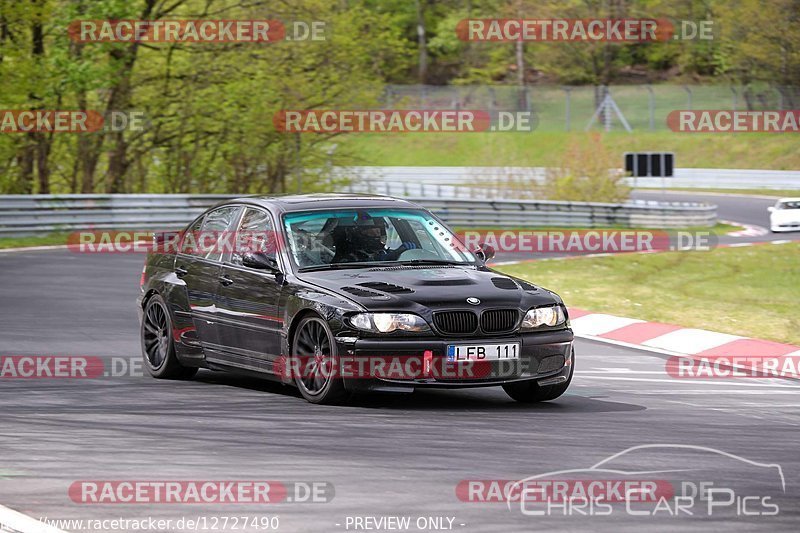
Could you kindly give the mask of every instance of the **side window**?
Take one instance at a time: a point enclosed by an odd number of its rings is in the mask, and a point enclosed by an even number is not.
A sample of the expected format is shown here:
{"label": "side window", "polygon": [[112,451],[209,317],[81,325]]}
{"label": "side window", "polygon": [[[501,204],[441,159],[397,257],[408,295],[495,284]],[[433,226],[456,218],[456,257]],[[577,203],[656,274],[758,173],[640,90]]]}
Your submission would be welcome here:
{"label": "side window", "polygon": [[241,207],[237,206],[230,206],[217,209],[207,214],[202,227],[199,244],[201,249],[198,255],[202,254],[207,259],[214,261],[220,261],[231,241],[229,233],[233,230],[233,227],[236,222],[241,211]]}
{"label": "side window", "polygon": [[235,237],[235,245],[230,257],[230,263],[237,265],[242,265],[242,254],[247,251],[263,254],[275,260],[277,255],[277,242],[275,232],[269,214],[261,209],[247,207]]}
{"label": "side window", "polygon": [[198,250],[197,241],[199,237],[204,218],[205,217],[200,217],[186,232],[183,236],[180,252],[183,254],[192,255],[201,255]]}

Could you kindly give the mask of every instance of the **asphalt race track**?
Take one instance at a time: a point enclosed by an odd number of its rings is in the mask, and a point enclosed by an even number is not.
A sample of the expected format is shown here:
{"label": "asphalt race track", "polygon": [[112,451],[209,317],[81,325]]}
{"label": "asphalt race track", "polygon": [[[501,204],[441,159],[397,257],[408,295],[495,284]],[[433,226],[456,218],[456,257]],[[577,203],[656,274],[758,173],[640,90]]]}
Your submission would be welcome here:
{"label": "asphalt race track", "polygon": [[[743,196],[739,195],[647,190],[637,189],[632,194],[633,199],[674,202],[702,202],[717,205],[718,220],[734,222],[754,232],[740,235],[710,235],[701,229],[697,232],[705,239],[704,246],[714,247],[720,245],[742,245],[746,243],[758,243],[791,239],[797,239],[800,233],[794,232],[775,234],[769,232],[769,213],[767,208],[775,204],[776,198]],[[523,250],[499,251],[493,263],[511,262],[530,259],[555,258],[570,255],[557,249],[543,252]],[[674,231],[668,243],[675,244]]]}
{"label": "asphalt race track", "polygon": [[[85,519],[115,518],[248,517],[279,516],[279,531],[354,531],[355,517],[411,516],[411,532],[435,528],[416,529],[417,518],[440,517],[456,531],[591,530],[625,531],[690,529],[707,531],[796,530],[800,520],[800,458],[798,452],[800,381],[766,379],[675,380],[665,373],[665,355],[581,339],[576,342],[577,370],[569,393],[553,403],[527,406],[511,401],[500,388],[419,392],[407,397],[364,397],[348,407],[324,407],[308,404],[291,389],[250,378],[202,371],[190,382],[160,381],[141,375],[141,368],[98,379],[0,379],[0,504],[33,517]],[[140,352],[135,301],[143,257],[135,255],[90,255],[57,250],[0,253],[0,355],[78,355],[139,360]],[[719,487],[736,486],[736,496],[762,496],[766,486],[780,507],[777,516],[747,516],[737,505],[715,508],[711,517],[702,506],[692,515],[631,516],[620,503],[608,517],[555,511],[548,516],[530,516],[512,504],[463,502],[455,491],[461,480],[515,480],[564,469],[585,469],[628,448],[648,444],[680,445],[712,448],[760,464],[779,465],[785,480],[785,494],[772,478],[767,486],[759,478],[768,468],[710,453],[703,461],[705,479]],[[336,494],[328,503],[222,504],[82,504],[71,501],[68,488],[77,480],[255,480],[330,482]],[[615,465],[635,472],[690,468],[693,450],[676,448],[627,462],[624,455]]]}
{"label": "asphalt race track", "polygon": [[[723,220],[736,221],[738,223],[769,228],[769,215],[767,208],[775,205],[776,198],[745,196],[739,195],[698,193],[690,192],[661,191],[638,189],[631,194],[634,199],[681,202],[703,202],[717,205],[718,219]],[[773,237],[768,235],[768,240]]]}

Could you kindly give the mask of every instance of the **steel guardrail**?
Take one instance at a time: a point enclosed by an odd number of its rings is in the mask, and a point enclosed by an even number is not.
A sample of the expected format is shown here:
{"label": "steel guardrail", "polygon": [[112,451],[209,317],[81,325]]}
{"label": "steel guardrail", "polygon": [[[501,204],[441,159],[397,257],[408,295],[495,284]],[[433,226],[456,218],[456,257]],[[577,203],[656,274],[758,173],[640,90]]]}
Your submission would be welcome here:
{"label": "steel guardrail", "polygon": [[[335,167],[328,169],[333,175],[352,179],[355,187],[371,186],[376,190],[386,189],[387,183],[391,194],[403,194],[406,189],[411,196],[419,194],[423,187],[430,192],[438,185],[447,190],[458,190],[468,193],[467,189],[474,186],[495,189],[507,189],[509,184],[532,183],[543,183],[549,169],[545,167],[493,166],[479,167],[457,166],[442,167],[432,166],[359,166]],[[678,187],[683,188],[758,189],[780,189],[797,190],[800,196],[800,171],[793,170],[683,168],[675,167],[673,177],[661,178],[630,177],[622,178],[627,185],[643,188]]]}
{"label": "steel guardrail", "polygon": [[[702,203],[675,203],[648,201],[630,201],[622,204],[560,201],[420,196],[410,196],[405,199],[418,203],[431,210],[451,226],[467,228],[484,227],[507,228],[530,227],[595,227],[614,226],[660,228],[691,227],[709,227],[716,223],[716,206]],[[133,194],[68,195],[0,195],[0,236],[25,236],[90,229],[101,230],[160,229],[164,230],[181,229],[194,217],[211,205],[239,195]]]}

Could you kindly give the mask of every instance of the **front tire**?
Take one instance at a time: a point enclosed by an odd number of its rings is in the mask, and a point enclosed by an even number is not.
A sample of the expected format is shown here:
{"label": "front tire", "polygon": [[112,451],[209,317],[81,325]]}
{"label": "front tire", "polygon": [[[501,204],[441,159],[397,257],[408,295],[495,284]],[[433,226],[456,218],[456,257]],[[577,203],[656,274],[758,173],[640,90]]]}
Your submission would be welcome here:
{"label": "front tire", "polygon": [[326,321],[316,316],[309,316],[302,319],[297,328],[293,337],[291,358],[295,360],[295,364],[291,365],[294,381],[303,397],[310,403],[332,405],[344,403],[349,397],[342,380],[335,375],[338,371],[338,356],[332,333]]}
{"label": "front tire", "polygon": [[187,379],[193,377],[199,369],[192,367],[185,367],[178,361],[175,351],[171,320],[166,303],[160,295],[156,294],[148,300],[143,313],[140,336],[145,368],[153,377],[161,379]]}
{"label": "front tire", "polygon": [[573,349],[569,374],[567,381],[563,383],[545,386],[541,386],[534,380],[510,383],[502,385],[505,392],[513,399],[519,402],[526,403],[535,403],[554,400],[564,394],[571,384],[572,377],[574,372],[575,358]]}

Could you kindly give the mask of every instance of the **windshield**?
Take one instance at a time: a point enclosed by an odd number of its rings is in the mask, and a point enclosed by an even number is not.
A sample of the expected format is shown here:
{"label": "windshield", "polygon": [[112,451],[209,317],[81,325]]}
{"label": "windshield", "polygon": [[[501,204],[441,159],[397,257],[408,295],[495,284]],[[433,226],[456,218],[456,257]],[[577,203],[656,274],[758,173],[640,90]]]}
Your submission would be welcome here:
{"label": "windshield", "polygon": [[378,263],[417,262],[421,263],[464,264],[474,263],[475,258],[451,232],[424,210],[349,209],[291,213],[284,216],[284,222],[290,253],[295,262],[301,269],[320,268],[355,267]]}
{"label": "windshield", "polygon": [[790,201],[786,201],[778,202],[777,209],[800,209],[800,200],[794,200]]}

